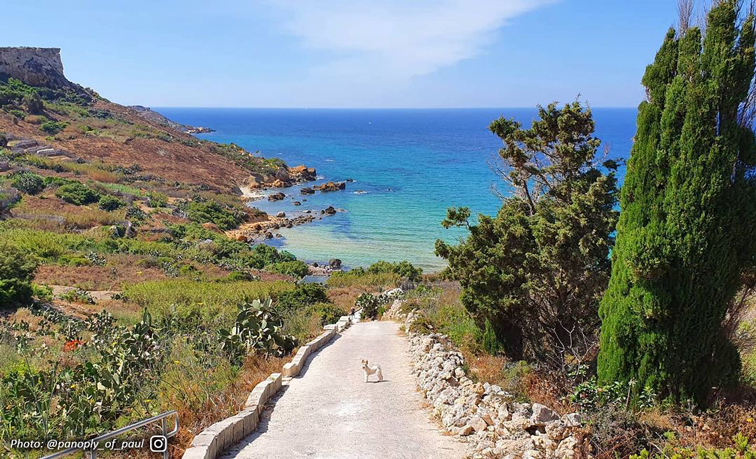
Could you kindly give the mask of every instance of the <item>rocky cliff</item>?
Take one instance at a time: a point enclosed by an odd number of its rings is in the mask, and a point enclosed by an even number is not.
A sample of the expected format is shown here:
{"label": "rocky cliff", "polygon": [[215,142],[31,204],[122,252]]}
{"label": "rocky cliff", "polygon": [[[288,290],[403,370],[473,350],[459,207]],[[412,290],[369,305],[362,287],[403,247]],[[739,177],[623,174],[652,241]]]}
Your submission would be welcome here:
{"label": "rocky cliff", "polygon": [[65,76],[59,48],[10,47],[0,47],[0,76],[12,77],[32,86],[41,86],[53,88],[63,88],[73,86],[71,82],[67,80]]}

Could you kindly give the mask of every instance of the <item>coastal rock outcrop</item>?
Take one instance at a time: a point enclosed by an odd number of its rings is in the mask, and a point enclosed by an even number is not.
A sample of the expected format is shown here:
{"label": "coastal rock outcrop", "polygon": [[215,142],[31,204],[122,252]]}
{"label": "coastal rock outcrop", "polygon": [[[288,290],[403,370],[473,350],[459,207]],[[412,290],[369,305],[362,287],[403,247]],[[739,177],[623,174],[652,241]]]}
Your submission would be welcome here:
{"label": "coastal rock outcrop", "polygon": [[330,181],[326,183],[319,186],[313,187],[322,192],[327,192],[343,190],[347,187],[345,182],[337,182]]}
{"label": "coastal rock outcrop", "polygon": [[259,174],[252,174],[247,184],[250,189],[271,188],[281,188],[290,187],[297,183],[305,182],[315,180],[317,173],[315,168],[307,167],[303,165],[291,167],[280,167],[272,174],[265,175]]}
{"label": "coastal rock outcrop", "polygon": [[268,196],[268,200],[271,201],[277,201],[282,200],[287,196],[283,193],[279,192],[277,193],[275,193]]}

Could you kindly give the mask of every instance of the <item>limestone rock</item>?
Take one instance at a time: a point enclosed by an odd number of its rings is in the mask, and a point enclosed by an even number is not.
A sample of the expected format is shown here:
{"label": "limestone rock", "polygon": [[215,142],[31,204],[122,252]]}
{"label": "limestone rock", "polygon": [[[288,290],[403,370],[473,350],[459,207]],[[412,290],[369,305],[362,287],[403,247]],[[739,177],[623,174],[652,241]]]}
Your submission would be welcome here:
{"label": "limestone rock", "polygon": [[532,426],[544,426],[548,423],[554,421],[559,420],[560,416],[555,412],[547,407],[543,405],[538,403],[534,403],[532,407],[533,411],[530,421]]}

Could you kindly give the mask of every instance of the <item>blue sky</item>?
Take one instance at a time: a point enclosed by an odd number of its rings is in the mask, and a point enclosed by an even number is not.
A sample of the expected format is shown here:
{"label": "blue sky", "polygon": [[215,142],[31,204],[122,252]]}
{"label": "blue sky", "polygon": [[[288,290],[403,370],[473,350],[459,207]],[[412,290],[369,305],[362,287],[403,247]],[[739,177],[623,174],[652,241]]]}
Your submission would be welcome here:
{"label": "blue sky", "polygon": [[3,0],[2,46],[60,46],[67,77],[118,103],[154,106],[219,107],[379,107],[528,107],[553,101],[571,101],[579,94],[594,107],[634,107],[644,97],[640,81],[646,65],[650,63],[666,31],[676,20],[676,0],[268,0],[172,1]]}

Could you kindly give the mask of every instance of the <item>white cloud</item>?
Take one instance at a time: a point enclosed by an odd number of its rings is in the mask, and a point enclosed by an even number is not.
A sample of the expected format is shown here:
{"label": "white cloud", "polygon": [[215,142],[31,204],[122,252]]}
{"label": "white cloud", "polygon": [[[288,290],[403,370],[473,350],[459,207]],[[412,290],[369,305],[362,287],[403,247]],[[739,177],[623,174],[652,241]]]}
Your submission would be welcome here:
{"label": "white cloud", "polygon": [[558,0],[291,0],[271,0],[267,2],[283,13],[285,30],[300,38],[306,48],[321,52],[321,59],[314,71],[316,76],[334,79],[361,77],[382,80],[406,80],[414,76],[427,74],[477,55],[495,38],[496,31],[516,16]]}

